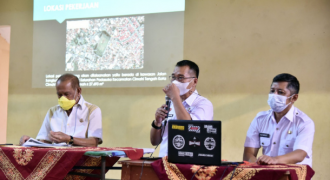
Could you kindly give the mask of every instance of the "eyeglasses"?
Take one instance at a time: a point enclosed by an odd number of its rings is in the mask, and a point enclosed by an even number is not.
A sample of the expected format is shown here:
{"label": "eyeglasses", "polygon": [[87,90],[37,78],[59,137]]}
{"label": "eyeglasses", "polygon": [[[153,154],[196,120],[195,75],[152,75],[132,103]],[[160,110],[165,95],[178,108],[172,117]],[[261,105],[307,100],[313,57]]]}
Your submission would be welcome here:
{"label": "eyeglasses", "polygon": [[187,77],[181,76],[177,77],[173,76],[169,76],[169,78],[171,82],[175,80],[180,81],[178,82],[183,82],[184,79],[197,78],[195,77]]}

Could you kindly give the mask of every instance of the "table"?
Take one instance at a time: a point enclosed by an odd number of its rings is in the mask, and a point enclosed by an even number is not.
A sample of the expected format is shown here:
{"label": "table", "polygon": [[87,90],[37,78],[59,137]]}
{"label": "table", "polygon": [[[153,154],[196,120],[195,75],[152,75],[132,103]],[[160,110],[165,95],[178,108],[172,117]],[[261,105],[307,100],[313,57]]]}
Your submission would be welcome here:
{"label": "table", "polygon": [[[54,148],[40,148],[32,147],[32,148],[17,146],[0,146],[0,179],[28,179],[84,179],[86,180],[95,177],[105,179],[105,172],[109,169],[118,161],[119,157],[115,156],[120,152],[125,154],[131,159],[139,159],[143,154],[143,149],[129,148],[131,147],[115,148],[89,147],[76,147]],[[85,177],[79,176],[87,173],[89,174],[96,173],[99,175],[89,175],[90,177]]]}
{"label": "table", "polygon": [[[142,177],[141,179],[146,180],[155,180],[160,179],[164,180],[169,179],[191,179],[194,173],[198,170],[195,176],[194,180],[199,179],[208,179],[212,180],[220,178],[226,167],[227,166],[209,166],[204,168],[197,165],[181,164],[174,164],[167,162],[167,157],[162,158],[164,159],[153,161],[144,161]],[[310,167],[306,165],[298,165],[294,164],[290,165],[261,165],[249,165],[242,165],[237,167],[234,174],[233,179],[252,179],[287,180],[310,179],[314,175],[314,171]],[[128,160],[126,161],[120,161],[117,163],[122,164],[122,180],[138,180],[140,176],[143,162],[143,160]],[[234,166],[230,166],[224,174],[223,179],[230,179],[233,172]]]}
{"label": "table", "polygon": [[140,178],[142,166],[143,163],[143,170],[142,174],[141,179],[146,180],[159,180],[159,177],[158,179],[157,175],[151,166],[151,163],[155,162],[153,161],[145,160],[147,161],[141,160],[128,160],[124,161],[120,161],[117,163],[122,165],[122,172],[121,179],[124,180],[139,180]]}
{"label": "table", "polygon": [[[116,169],[120,170],[121,168],[122,167],[118,167],[106,166],[106,156],[101,156],[101,165],[99,166],[75,166],[72,168],[72,172],[71,170],[66,177],[66,179],[72,179],[67,177],[72,176],[83,176],[96,178],[100,178],[101,180],[105,180],[105,175],[107,171],[107,170],[112,169]],[[90,173],[94,171],[95,170],[100,170],[100,173]],[[91,172],[85,172],[89,170]]]}
{"label": "table", "polygon": [[[99,178],[102,180],[106,179],[105,178],[105,175],[107,171],[107,170],[112,169],[120,170],[123,168],[119,167],[106,166],[106,157],[122,157],[126,156],[126,153],[124,151],[112,150],[110,151],[89,151],[85,152],[84,156],[99,156],[101,157],[101,161],[100,166],[79,166],[75,165],[72,169],[72,171],[67,174],[70,175],[74,175],[91,177],[95,178]],[[94,170],[100,170],[100,173],[98,174],[94,174],[90,173]],[[85,172],[88,171],[89,169],[89,172]]]}

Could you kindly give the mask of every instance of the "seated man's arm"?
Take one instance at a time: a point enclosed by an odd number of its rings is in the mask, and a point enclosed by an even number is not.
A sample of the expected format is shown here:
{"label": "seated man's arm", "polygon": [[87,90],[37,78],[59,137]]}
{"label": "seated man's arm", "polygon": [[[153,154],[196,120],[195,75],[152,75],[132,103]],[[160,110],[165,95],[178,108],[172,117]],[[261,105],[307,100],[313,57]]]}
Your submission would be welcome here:
{"label": "seated man's arm", "polygon": [[[88,146],[97,147],[99,143],[100,145],[102,142],[102,136],[103,132],[102,127],[102,117],[101,110],[100,108],[96,108],[91,114],[89,118],[90,120],[90,121],[87,132],[87,137],[85,138],[74,138],[74,145],[84,146]],[[76,139],[78,140],[75,140]]]}
{"label": "seated man's arm", "polygon": [[294,143],[293,151],[284,155],[278,156],[276,157],[262,156],[258,158],[258,163],[261,164],[293,164],[301,162],[307,157],[310,157],[312,152],[312,145],[314,136],[315,128],[314,124],[312,120],[304,122],[303,123],[299,125],[298,132],[298,134]]}
{"label": "seated man's arm", "polygon": [[[96,107],[91,113],[89,117],[87,117],[89,120],[88,128],[86,133],[86,138],[83,138],[73,137],[73,145],[89,147],[97,147],[97,145],[102,143],[102,117],[100,108]],[[56,132],[50,131],[49,136],[52,142],[58,143],[62,143],[62,142],[66,143],[70,141],[71,137],[68,135],[62,132]]]}
{"label": "seated man's arm", "polygon": [[182,100],[180,96],[180,92],[176,85],[173,83],[169,83],[164,89],[163,87],[163,92],[170,98],[174,108],[174,110],[176,114],[177,119],[182,120],[192,120],[192,119],[189,114],[185,108],[182,103]]}
{"label": "seated man's arm", "polygon": [[152,127],[151,126],[150,137],[150,141],[153,146],[154,146],[158,145],[161,141],[161,135],[162,129],[156,129]]}
{"label": "seated man's arm", "polygon": [[[181,97],[180,96],[176,96],[171,99],[171,100],[173,104],[174,109],[177,117],[177,119],[182,120],[192,120],[191,116],[190,115],[185,108],[182,103]],[[175,86],[174,83],[173,86]]]}
{"label": "seated man's arm", "polygon": [[97,146],[99,142],[99,138],[90,137],[88,138],[74,138],[74,144],[72,145],[75,145],[87,147],[97,147]]}
{"label": "seated man's arm", "polygon": [[258,124],[257,120],[258,114],[251,123],[249,128],[247,132],[246,139],[244,145],[244,147],[243,160],[246,161],[253,163],[257,162],[257,155],[260,148],[260,142],[259,135]]}
{"label": "seated man's arm", "polygon": [[[73,137],[73,145],[88,147],[97,147],[99,140],[99,138],[90,137],[88,138],[79,138]],[[50,135],[49,136],[52,141],[52,142],[59,143],[67,143],[69,142],[71,138],[70,135],[68,135],[62,132],[56,132],[50,131]]]}
{"label": "seated man's arm", "polygon": [[[168,112],[164,109],[166,106],[164,103],[161,107],[156,110],[155,116],[155,120],[153,122],[155,126],[160,127],[162,126],[162,121],[165,119],[166,115]],[[151,127],[150,134],[150,141],[153,146],[159,145],[162,139],[161,138],[161,136],[162,128],[158,129]]]}
{"label": "seated man's arm", "polygon": [[259,149],[260,148],[245,147],[244,149],[243,160],[245,161],[249,161],[247,162],[253,163],[257,162],[257,157],[256,159]]}
{"label": "seated man's arm", "polygon": [[192,120],[191,116],[190,115],[187,111],[182,104],[182,102],[178,102],[174,100],[173,102],[176,115],[178,120]]}
{"label": "seated man's arm", "polygon": [[272,157],[264,155],[259,157],[257,161],[258,164],[294,164],[303,161],[307,154],[304,150],[297,149],[299,150],[296,150],[281,156]]}

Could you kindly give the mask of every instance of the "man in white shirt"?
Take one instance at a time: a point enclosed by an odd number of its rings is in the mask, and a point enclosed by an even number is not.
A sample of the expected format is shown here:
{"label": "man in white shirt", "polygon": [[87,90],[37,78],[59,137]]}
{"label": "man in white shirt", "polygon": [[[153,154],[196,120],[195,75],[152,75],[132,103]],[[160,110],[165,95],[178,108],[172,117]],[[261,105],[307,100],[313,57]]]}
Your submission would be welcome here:
{"label": "man in white shirt", "polygon": [[[56,82],[56,87],[59,105],[50,108],[46,116],[36,139],[49,143],[65,143],[73,145],[81,146],[96,147],[97,145],[102,143],[102,121],[101,110],[95,105],[91,104],[84,100],[83,96],[81,94],[82,91],[79,84],[79,79],[72,74],[63,74]],[[20,146],[31,137],[23,135],[20,140]]]}
{"label": "man in white shirt", "polygon": [[[254,120],[252,122],[248,130],[244,146],[245,146],[243,158],[245,161],[254,162],[261,164],[295,164],[293,163],[306,164],[312,167],[312,148],[315,129],[314,122],[303,112],[293,105],[298,98],[300,84],[296,77],[290,74],[285,73],[275,76],[270,88],[268,103],[272,109],[258,113]],[[257,154],[261,146],[263,150],[263,155],[257,158]]]}
{"label": "man in white shirt", "polygon": [[213,106],[211,102],[207,99],[199,95],[196,89],[199,74],[199,70],[198,66],[194,62],[187,60],[182,60],[177,63],[175,69],[170,77],[171,83],[166,86],[163,90],[167,97],[171,99],[170,113],[163,109],[167,106],[165,104],[156,110],[155,119],[152,123],[152,127],[150,133],[150,140],[152,145],[157,145],[161,143],[159,156],[162,157],[168,155],[168,125],[167,127],[164,120],[168,112],[168,120],[213,120]]}

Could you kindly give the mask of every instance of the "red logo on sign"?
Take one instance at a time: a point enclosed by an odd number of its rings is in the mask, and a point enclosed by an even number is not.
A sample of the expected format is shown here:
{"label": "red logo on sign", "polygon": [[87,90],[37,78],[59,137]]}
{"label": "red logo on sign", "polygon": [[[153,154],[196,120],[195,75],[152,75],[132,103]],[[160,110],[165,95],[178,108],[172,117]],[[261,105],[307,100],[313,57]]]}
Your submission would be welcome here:
{"label": "red logo on sign", "polygon": [[198,126],[188,125],[188,131],[199,133],[200,133],[200,126]]}

